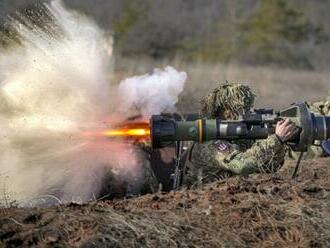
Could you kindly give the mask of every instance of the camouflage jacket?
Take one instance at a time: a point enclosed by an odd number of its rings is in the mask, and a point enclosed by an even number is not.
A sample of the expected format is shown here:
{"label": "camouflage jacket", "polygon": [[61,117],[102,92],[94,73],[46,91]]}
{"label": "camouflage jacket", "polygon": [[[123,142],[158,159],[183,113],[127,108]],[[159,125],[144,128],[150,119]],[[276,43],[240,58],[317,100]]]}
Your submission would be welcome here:
{"label": "camouflage jacket", "polygon": [[275,172],[283,165],[285,153],[285,147],[275,135],[271,135],[267,139],[257,141],[253,143],[248,141],[244,142],[230,142],[222,140],[211,141],[200,144],[193,144],[187,151],[184,166],[183,184],[188,187],[197,186],[201,184],[223,179],[235,175],[245,175],[253,173],[271,173]]}
{"label": "camouflage jacket", "polygon": [[311,103],[307,103],[311,111],[312,112],[319,115],[325,115],[330,116],[330,96],[323,101],[320,101]]}

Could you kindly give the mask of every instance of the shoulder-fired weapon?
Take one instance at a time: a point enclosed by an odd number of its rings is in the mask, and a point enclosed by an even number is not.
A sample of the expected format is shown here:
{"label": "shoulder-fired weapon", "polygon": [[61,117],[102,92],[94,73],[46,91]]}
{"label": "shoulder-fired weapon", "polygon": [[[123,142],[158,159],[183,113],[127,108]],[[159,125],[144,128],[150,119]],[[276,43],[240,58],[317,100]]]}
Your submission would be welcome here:
{"label": "shoulder-fired weapon", "polygon": [[277,122],[284,119],[290,119],[300,130],[297,135],[286,143],[294,151],[301,152],[293,176],[294,178],[297,174],[303,153],[307,151],[308,147],[316,144],[317,140],[321,144],[325,152],[330,155],[330,116],[318,116],[309,111],[308,106],[304,103],[296,103],[284,109],[276,111],[272,109],[258,109],[241,116],[236,120],[209,119],[197,118],[188,121],[172,118],[168,115],[154,115],[150,120],[151,142],[153,148],[161,148],[177,142],[176,164],[174,186],[176,189],[180,184],[180,175],[182,172],[182,167],[180,164],[180,159],[182,147],[181,142],[186,141],[192,141],[200,143],[207,141],[220,139],[225,140],[237,140],[241,139],[250,140],[265,139],[270,135],[275,133],[275,127]]}

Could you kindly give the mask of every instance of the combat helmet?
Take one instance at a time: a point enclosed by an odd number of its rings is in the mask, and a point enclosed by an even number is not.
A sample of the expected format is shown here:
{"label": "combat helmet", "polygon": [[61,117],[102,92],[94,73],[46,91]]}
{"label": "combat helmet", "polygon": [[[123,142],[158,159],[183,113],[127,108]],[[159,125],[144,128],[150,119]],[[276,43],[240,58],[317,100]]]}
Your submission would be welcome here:
{"label": "combat helmet", "polygon": [[254,106],[255,95],[252,91],[249,86],[238,83],[233,83],[225,82],[209,92],[206,96],[202,98],[201,103],[201,116],[212,119],[217,118],[225,118],[225,112],[228,111],[237,119],[238,115],[248,111]]}

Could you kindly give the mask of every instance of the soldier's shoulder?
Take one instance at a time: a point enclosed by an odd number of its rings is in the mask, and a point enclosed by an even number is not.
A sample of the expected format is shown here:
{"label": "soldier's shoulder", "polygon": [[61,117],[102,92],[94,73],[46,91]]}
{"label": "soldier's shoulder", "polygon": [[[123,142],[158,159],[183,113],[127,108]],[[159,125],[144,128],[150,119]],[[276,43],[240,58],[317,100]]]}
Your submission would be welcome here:
{"label": "soldier's shoulder", "polygon": [[219,156],[224,158],[234,150],[235,150],[235,145],[228,141],[222,140],[213,140],[215,141],[210,141],[199,144],[195,144],[192,151],[192,159],[194,162],[207,163],[211,162],[214,158],[219,158]]}
{"label": "soldier's shoulder", "polygon": [[206,161],[206,162],[210,160],[210,155],[214,153],[213,141],[207,141],[209,142],[199,143],[195,143],[192,147],[191,156],[192,154],[192,160],[202,160]]}

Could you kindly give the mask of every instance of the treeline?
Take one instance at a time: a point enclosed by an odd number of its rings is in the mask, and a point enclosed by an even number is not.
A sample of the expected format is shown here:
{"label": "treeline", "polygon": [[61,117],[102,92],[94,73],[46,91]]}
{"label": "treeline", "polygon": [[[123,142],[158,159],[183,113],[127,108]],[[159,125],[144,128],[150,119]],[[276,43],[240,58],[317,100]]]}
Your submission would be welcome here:
{"label": "treeline", "polygon": [[[167,0],[64,0],[68,6],[83,12],[95,18],[102,27],[112,32],[115,38],[115,47],[118,55],[128,57],[151,57],[155,59],[172,59],[177,58],[189,61],[232,63],[240,63],[256,65],[264,65],[269,64],[284,67],[307,69],[322,68],[327,68],[330,63],[330,56],[325,51],[329,50],[330,17],[328,13],[330,6],[330,1],[318,0],[311,1],[305,0]],[[35,2],[31,1],[0,0],[0,9],[2,13],[11,11],[18,6],[23,6],[23,2]]]}

